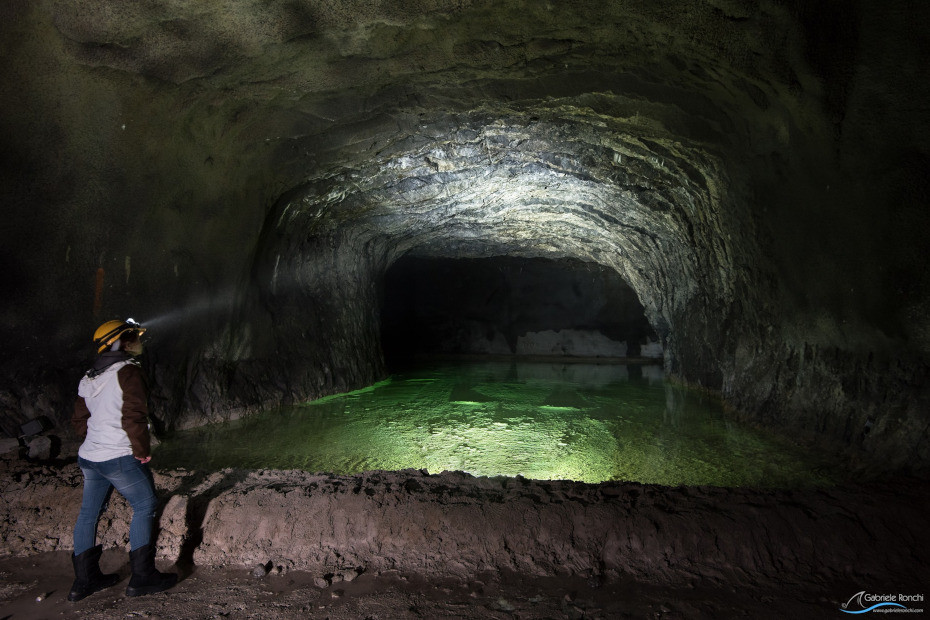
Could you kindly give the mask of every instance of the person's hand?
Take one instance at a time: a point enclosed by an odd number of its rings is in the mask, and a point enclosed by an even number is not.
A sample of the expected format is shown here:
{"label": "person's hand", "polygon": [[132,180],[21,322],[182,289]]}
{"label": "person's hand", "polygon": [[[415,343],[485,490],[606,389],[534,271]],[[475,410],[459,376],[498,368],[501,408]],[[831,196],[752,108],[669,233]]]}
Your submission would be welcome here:
{"label": "person's hand", "polygon": [[138,460],[143,464],[147,463],[151,460],[151,456],[147,456],[145,457],[134,457]]}

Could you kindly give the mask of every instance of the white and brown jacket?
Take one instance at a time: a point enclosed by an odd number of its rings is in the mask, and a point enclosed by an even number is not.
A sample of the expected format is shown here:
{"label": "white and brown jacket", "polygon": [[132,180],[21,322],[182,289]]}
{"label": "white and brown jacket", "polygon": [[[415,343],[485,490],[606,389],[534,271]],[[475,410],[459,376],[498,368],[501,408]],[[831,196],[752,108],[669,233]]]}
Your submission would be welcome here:
{"label": "white and brown jacket", "polygon": [[99,356],[94,366],[81,380],[71,424],[78,436],[85,439],[79,450],[79,456],[90,461],[99,462],[130,455],[142,458],[150,456],[150,437],[148,425],[148,391],[141,367],[125,352],[105,352]]}

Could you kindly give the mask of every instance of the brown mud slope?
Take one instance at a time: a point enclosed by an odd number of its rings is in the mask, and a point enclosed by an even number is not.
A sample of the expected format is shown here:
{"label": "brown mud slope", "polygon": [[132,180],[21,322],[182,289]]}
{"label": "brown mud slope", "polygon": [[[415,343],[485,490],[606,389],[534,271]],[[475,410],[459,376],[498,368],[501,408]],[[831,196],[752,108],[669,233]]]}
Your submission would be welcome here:
{"label": "brown mud slope", "polygon": [[[821,591],[845,600],[859,590],[923,592],[930,579],[930,528],[926,527],[930,503],[930,484],[909,480],[821,490],[762,490],[697,487],[670,488],[629,483],[587,484],[500,478],[475,478],[458,472],[429,475],[415,470],[342,476],[291,471],[225,470],[211,473],[166,471],[153,474],[164,503],[160,516],[159,557],[191,570],[236,570],[248,575],[260,564],[273,575],[303,575],[316,588],[331,588],[363,576],[404,575],[463,584],[491,575],[517,575],[524,579],[580,580],[600,587],[633,582],[654,588],[774,591]],[[80,503],[81,475],[75,463],[33,464],[7,454],[0,462],[0,554],[9,559],[71,549],[71,528]],[[129,508],[119,495],[113,497],[97,529],[104,547],[124,549],[128,541]]]}

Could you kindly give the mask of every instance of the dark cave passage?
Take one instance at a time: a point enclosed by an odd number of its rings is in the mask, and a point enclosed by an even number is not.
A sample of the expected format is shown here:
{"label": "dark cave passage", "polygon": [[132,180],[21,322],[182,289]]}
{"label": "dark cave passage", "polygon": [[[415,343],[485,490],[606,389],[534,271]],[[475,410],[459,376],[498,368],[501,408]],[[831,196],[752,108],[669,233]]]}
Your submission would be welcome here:
{"label": "dark cave passage", "polygon": [[650,358],[661,363],[661,345],[634,291],[613,269],[573,259],[556,259],[504,257],[469,259],[405,256],[394,263],[385,274],[381,315],[381,341],[388,368],[419,358],[453,355],[526,356],[594,358]]}

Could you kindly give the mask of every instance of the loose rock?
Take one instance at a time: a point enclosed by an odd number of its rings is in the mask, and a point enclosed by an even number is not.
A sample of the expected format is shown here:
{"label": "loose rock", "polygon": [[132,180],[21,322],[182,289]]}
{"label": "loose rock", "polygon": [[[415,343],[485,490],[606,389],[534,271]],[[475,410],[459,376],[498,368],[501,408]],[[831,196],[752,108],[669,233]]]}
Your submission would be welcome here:
{"label": "loose rock", "polygon": [[38,436],[29,441],[29,447],[28,458],[35,460],[47,460],[51,457],[52,443],[51,439],[46,436]]}

